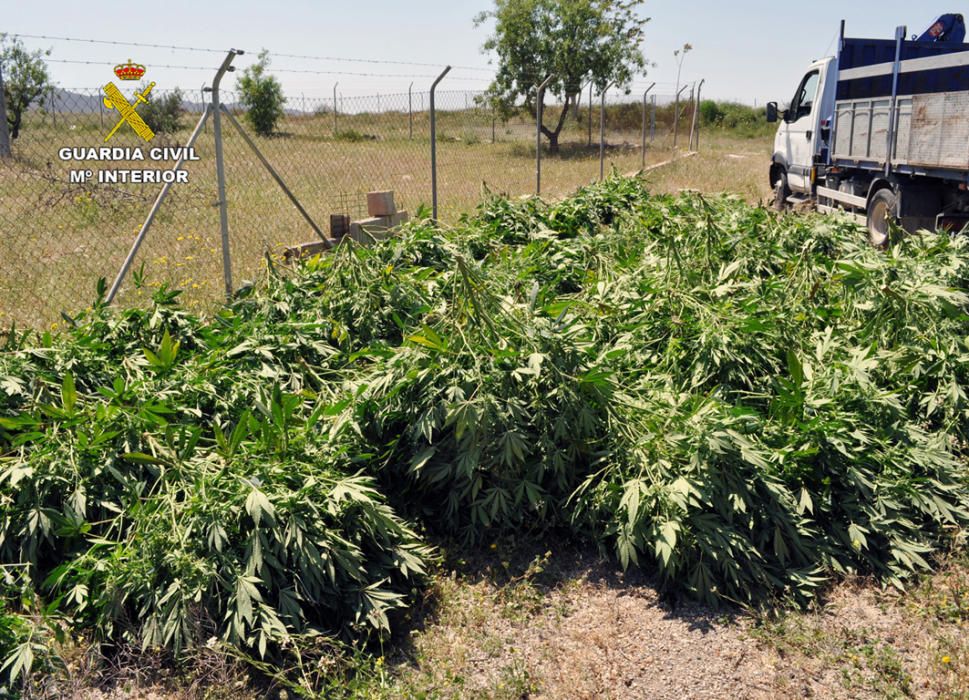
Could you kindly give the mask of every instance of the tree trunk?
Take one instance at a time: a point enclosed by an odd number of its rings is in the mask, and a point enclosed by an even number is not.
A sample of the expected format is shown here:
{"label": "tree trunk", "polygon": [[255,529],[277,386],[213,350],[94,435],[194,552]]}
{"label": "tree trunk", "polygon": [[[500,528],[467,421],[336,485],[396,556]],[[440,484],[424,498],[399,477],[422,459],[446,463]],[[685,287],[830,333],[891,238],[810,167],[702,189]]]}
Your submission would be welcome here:
{"label": "tree trunk", "polygon": [[549,139],[549,153],[554,155],[559,153],[559,137],[575,97],[574,95],[566,95],[565,102],[554,130],[550,130],[543,123],[541,126],[541,131]]}
{"label": "tree trunk", "polygon": [[18,137],[22,122],[23,109],[14,108],[14,116],[11,128],[10,138],[15,141]]}
{"label": "tree trunk", "polygon": [[549,153],[554,155],[559,153],[559,133],[555,132],[545,131],[547,137],[549,141]]}
{"label": "tree trunk", "polygon": [[0,158],[10,157],[12,152],[10,142],[10,134],[8,129],[8,125],[5,101],[2,69],[0,69]]}

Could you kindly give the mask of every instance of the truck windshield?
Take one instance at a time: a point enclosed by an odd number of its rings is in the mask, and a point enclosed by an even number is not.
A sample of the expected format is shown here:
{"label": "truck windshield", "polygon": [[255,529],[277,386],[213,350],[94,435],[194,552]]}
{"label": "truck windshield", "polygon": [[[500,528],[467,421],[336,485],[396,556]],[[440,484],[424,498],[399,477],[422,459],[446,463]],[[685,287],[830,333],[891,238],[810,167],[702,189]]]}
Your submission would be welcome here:
{"label": "truck windshield", "polygon": [[791,115],[794,121],[803,117],[811,114],[814,100],[816,95],[820,76],[819,71],[813,71],[805,76],[798,90],[791,107]]}

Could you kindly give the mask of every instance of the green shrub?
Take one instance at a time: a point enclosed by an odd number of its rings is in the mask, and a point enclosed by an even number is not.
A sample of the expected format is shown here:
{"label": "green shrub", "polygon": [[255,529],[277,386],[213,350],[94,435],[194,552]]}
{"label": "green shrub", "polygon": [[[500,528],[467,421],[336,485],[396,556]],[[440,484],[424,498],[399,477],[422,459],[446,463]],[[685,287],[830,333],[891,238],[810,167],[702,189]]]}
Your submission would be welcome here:
{"label": "green shrub", "polygon": [[141,116],[147,125],[156,133],[164,133],[173,134],[181,128],[181,117],[183,113],[183,95],[180,89],[176,88],[162,95],[155,94],[149,97],[148,101],[140,111]]}
{"label": "green shrub", "polygon": [[240,102],[246,110],[246,118],[256,133],[262,136],[270,136],[275,132],[278,122],[284,114],[285,99],[280,82],[274,77],[266,73],[270,62],[267,50],[262,50],[259,55],[257,62],[246,68],[237,82]]}
{"label": "green shrub", "polygon": [[[699,105],[699,127],[718,129],[743,138],[760,138],[772,135],[776,129],[776,125],[767,123],[765,110],[736,103],[702,99]],[[608,129],[638,133],[642,126],[642,103],[631,96],[628,103],[606,105],[606,123]],[[659,103],[654,111],[657,134],[671,133],[675,120],[675,103]],[[680,110],[679,128],[681,135],[690,131],[693,117],[693,107],[687,91],[679,106]],[[584,135],[589,112],[583,107],[578,121],[568,120],[569,127]],[[598,129],[598,105],[593,108],[593,123]],[[653,109],[650,104],[648,118],[652,121]]]}
{"label": "green shrub", "polygon": [[337,131],[334,137],[337,141],[352,143],[360,143],[360,142],[377,140],[376,136],[364,133],[351,128]]}
{"label": "green shrub", "polygon": [[906,239],[889,256],[869,248],[855,226],[823,220],[774,219],[765,212],[728,199],[713,203],[697,197],[665,209],[663,224],[652,230],[638,264],[584,300],[593,307],[609,306],[601,337],[617,339],[601,348],[623,361],[614,367],[619,384],[636,402],[615,406],[610,453],[576,494],[576,524],[614,543],[620,562],[656,565],[668,587],[710,600],[750,601],[777,594],[808,598],[827,577],[846,572],[871,573],[899,585],[913,571],[929,567],[928,558],[969,522],[969,492],[962,443],[967,420],[964,386],[969,360],[965,343],[969,248],[965,240],[927,234]]}
{"label": "green shrub", "polygon": [[724,108],[718,102],[711,100],[703,100],[700,104],[700,114],[701,124],[705,126],[719,126],[722,124],[725,114]]}
{"label": "green shrub", "polygon": [[[6,697],[5,693],[13,693],[23,672],[29,673],[33,664],[28,664],[24,670],[19,663],[16,669],[13,668],[19,651],[30,637],[30,626],[23,616],[8,611],[6,602],[0,598],[0,666],[4,667],[0,675],[0,697]],[[5,596],[9,595],[9,591],[4,591]]]}
{"label": "green shrub", "polygon": [[[256,359],[264,349],[245,345],[273,337],[252,332],[242,317],[203,324],[176,308],[163,290],[156,310],[127,312],[113,319],[102,306],[62,344],[44,336],[41,348],[22,338],[5,356],[1,374],[17,366],[24,383],[7,381],[0,395],[0,452],[11,456],[0,465],[0,558],[32,566],[38,591],[59,601],[59,610],[102,641],[157,645],[177,652],[215,635],[241,649],[271,655],[308,630],[359,640],[389,632],[389,614],[402,607],[423,574],[427,553],[411,529],[392,513],[368,476],[363,476],[342,432],[331,431],[326,417],[331,392],[312,392],[280,374],[276,382],[266,382],[267,364]],[[279,367],[296,354],[319,365],[334,348],[313,338],[303,347],[290,334],[277,342]],[[117,361],[131,369],[118,376]]]}
{"label": "green shrub", "polygon": [[776,125],[767,122],[764,110],[730,102],[717,102],[710,100],[705,100],[700,103],[700,113],[701,125],[723,130],[741,136],[752,138],[772,135],[776,130]]}
{"label": "green shrub", "polygon": [[0,698],[17,698],[28,682],[31,674],[52,670],[55,659],[51,644],[54,640],[63,642],[63,632],[57,621],[49,620],[42,609],[38,606],[27,576],[26,567],[17,565],[0,565]]}

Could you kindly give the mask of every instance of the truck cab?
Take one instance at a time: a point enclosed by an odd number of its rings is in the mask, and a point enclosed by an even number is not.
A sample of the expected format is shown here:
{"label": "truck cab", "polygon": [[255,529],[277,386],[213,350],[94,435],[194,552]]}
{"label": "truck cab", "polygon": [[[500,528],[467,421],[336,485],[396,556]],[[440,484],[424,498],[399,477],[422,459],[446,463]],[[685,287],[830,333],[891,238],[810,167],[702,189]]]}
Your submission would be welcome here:
{"label": "truck cab", "polygon": [[837,83],[837,58],[828,57],[812,63],[798,83],[793,98],[783,110],[778,110],[776,103],[768,104],[768,121],[780,122],[775,138],[771,164],[771,183],[775,190],[775,205],[782,209],[790,199],[797,201],[810,194],[817,176],[816,166],[825,160],[830,136],[830,126],[834,112],[835,94]]}
{"label": "truck cab", "polygon": [[842,212],[866,226],[870,243],[883,248],[897,232],[924,230],[969,231],[969,80],[969,50],[964,19],[960,14],[943,14],[922,35],[910,36],[905,26],[897,27],[894,38],[847,38],[843,21],[837,56],[814,61],[797,81],[792,100],[781,110],[775,101],[767,105],[767,121],[778,123],[769,172],[778,210],[799,202],[810,202],[822,213]]}

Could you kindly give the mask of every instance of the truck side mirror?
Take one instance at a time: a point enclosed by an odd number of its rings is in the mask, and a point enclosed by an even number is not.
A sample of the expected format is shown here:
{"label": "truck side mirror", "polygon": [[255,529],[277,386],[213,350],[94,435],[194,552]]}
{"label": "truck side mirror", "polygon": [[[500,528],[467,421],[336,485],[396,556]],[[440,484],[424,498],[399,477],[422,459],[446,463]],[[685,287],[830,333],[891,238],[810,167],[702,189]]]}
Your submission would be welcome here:
{"label": "truck side mirror", "polygon": [[768,102],[766,108],[766,118],[768,123],[774,123],[778,121],[778,104],[775,102]]}

